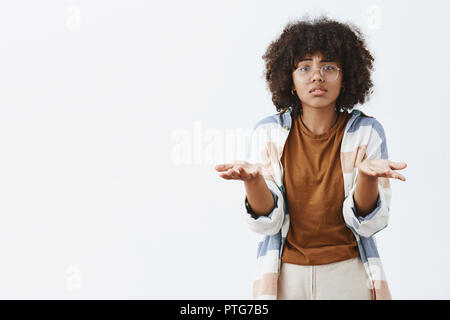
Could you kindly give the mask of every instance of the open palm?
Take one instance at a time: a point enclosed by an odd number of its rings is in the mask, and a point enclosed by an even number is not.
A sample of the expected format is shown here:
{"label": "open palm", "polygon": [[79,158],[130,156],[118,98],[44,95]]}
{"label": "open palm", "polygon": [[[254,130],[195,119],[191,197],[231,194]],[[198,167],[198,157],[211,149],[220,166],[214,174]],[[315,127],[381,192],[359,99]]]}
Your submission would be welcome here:
{"label": "open palm", "polygon": [[371,160],[365,160],[360,162],[357,167],[358,168],[358,172],[364,174],[368,176],[377,177],[393,178],[401,180],[406,182],[406,178],[401,174],[393,170],[400,170],[406,168],[407,164],[404,162],[397,162],[391,161],[387,159],[375,159]]}
{"label": "open palm", "polygon": [[233,163],[219,164],[215,166],[215,170],[221,172],[220,176],[227,180],[235,180],[250,181],[256,179],[262,175],[262,170],[260,166],[243,161],[234,161]]}

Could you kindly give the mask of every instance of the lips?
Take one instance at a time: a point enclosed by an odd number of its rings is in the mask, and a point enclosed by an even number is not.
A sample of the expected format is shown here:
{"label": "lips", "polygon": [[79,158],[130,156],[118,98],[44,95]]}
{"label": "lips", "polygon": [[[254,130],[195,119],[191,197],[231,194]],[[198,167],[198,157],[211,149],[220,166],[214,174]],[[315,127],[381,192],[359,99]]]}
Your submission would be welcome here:
{"label": "lips", "polygon": [[325,87],[321,86],[317,86],[313,88],[309,91],[311,93],[315,91],[315,90],[319,90],[325,92],[327,92],[327,89]]}

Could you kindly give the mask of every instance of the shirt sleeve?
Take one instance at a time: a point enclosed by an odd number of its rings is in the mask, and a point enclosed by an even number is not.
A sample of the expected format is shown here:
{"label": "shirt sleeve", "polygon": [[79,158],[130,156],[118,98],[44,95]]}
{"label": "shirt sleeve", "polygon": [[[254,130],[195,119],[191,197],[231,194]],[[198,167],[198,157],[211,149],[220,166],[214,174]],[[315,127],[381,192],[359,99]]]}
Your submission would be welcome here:
{"label": "shirt sleeve", "polygon": [[268,215],[255,215],[248,203],[247,194],[244,199],[245,215],[245,219],[251,230],[256,233],[266,235],[274,235],[280,231],[284,217],[284,197],[280,189],[275,182],[272,166],[275,165],[270,161],[271,157],[268,153],[270,152],[268,144],[269,140],[267,131],[263,127],[256,125],[252,132],[250,140],[250,146],[247,155],[247,161],[253,164],[261,165],[264,178],[265,181],[274,198],[274,207]]}
{"label": "shirt sleeve", "polygon": [[[387,227],[389,218],[391,191],[389,180],[389,178],[378,177],[378,195],[375,209],[364,217],[359,216],[353,198],[356,187],[356,182],[352,187],[348,195],[345,199],[343,205],[343,212],[345,223],[361,236],[365,237],[369,237]],[[374,120],[369,140],[367,144],[365,159],[388,159],[388,154],[385,133],[381,124],[375,119]]]}

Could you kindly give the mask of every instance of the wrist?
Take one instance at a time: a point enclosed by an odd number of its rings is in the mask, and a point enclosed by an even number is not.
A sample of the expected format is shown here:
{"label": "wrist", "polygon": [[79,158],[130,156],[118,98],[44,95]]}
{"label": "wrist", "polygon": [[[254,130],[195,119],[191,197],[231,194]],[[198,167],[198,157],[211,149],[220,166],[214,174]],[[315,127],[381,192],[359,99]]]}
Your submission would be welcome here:
{"label": "wrist", "polygon": [[357,181],[361,181],[366,182],[373,183],[378,180],[378,177],[376,176],[369,175],[361,171],[359,171],[357,177]]}

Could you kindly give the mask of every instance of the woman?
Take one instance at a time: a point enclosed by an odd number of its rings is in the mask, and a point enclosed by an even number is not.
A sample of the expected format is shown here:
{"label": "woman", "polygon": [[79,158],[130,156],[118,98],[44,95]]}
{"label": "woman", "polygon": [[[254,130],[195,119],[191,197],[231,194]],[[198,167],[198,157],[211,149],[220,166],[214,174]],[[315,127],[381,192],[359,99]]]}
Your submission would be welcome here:
{"label": "woman", "polygon": [[253,299],[392,299],[377,249],[374,234],[387,226],[391,193],[389,178],[406,181],[404,176],[396,171],[406,168],[406,163],[389,161],[384,130],[379,121],[353,108],[356,104],[365,102],[373,85],[370,78],[373,58],[367,49],[360,32],[356,27],[322,17],[314,21],[304,20],[288,24],[278,39],[271,43],[263,57],[266,63],[266,79],[278,113],[261,120],[254,127],[248,160],[215,166],[223,179],[243,180],[246,191],[245,203],[247,220],[252,230],[263,236],[258,246],[258,269],[253,289]]}

